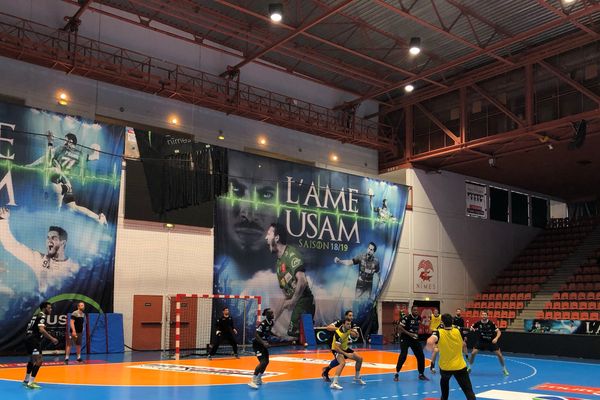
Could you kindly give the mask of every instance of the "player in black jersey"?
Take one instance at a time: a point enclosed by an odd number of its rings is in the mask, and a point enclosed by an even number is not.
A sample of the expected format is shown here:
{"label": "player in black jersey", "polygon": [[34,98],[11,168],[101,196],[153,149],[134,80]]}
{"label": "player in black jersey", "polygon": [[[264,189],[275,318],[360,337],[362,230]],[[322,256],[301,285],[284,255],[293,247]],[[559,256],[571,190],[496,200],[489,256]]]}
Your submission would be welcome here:
{"label": "player in black jersey", "polygon": [[394,376],[394,381],[399,381],[399,373],[407,357],[409,347],[411,348],[417,360],[419,376],[419,380],[430,380],[424,375],[425,363],[425,359],[422,347],[418,339],[418,334],[421,318],[417,307],[413,306],[411,310],[411,314],[404,316],[400,322],[399,329],[401,333],[401,352],[398,359]]}
{"label": "player in black jersey", "polygon": [[498,340],[501,336],[501,332],[492,321],[489,320],[487,311],[481,311],[481,320],[472,325],[471,330],[478,333],[478,341],[471,353],[469,364],[469,372],[474,362],[475,357],[480,350],[494,352],[498,358],[503,370],[504,375],[508,377],[509,373],[506,368],[504,358],[497,344]]}
{"label": "player in black jersey", "polygon": [[70,324],[70,328],[67,333],[65,352],[65,359],[64,363],[68,365],[71,349],[71,345],[74,341],[76,348],[77,362],[82,362],[81,353],[81,348],[84,324],[85,324],[85,303],[79,302],[77,305],[77,309],[71,313]]}
{"label": "player in black jersey", "polygon": [[269,362],[269,354],[268,349],[270,345],[268,341],[273,326],[274,313],[270,308],[266,308],[262,313],[265,318],[256,329],[255,336],[252,345],[255,353],[260,363],[256,366],[252,380],[248,384],[251,388],[256,389],[262,384],[262,375],[265,371]]}
{"label": "player in black jersey", "polygon": [[[326,327],[327,331],[332,332],[332,335],[328,342],[329,347],[331,347],[333,341],[334,333],[343,325],[345,320],[353,321],[353,314],[352,310],[347,310],[344,315],[344,319],[339,319],[333,322]],[[323,368],[321,376],[325,382],[330,382],[329,373],[331,369],[338,367],[339,363],[336,356],[329,364],[329,365]],[[355,330],[360,328],[355,324],[353,322],[351,328]]]}
{"label": "player in black jersey", "polygon": [[27,351],[30,355],[30,359],[27,365],[27,371],[23,383],[27,388],[40,390],[41,386],[34,382],[38,372],[43,364],[41,342],[44,336],[54,344],[58,344],[58,339],[49,334],[45,329],[47,316],[51,315],[52,305],[48,302],[42,302],[39,307],[39,311],[33,316],[28,324],[24,341]]}
{"label": "player in black jersey", "polygon": [[217,324],[215,336],[215,342],[212,346],[210,351],[208,355],[209,360],[215,355],[219,347],[222,340],[226,340],[231,344],[236,358],[239,358],[237,344],[236,340],[234,335],[237,335],[237,331],[234,327],[233,320],[230,315],[228,307],[224,307],[222,311],[222,317],[217,320]]}

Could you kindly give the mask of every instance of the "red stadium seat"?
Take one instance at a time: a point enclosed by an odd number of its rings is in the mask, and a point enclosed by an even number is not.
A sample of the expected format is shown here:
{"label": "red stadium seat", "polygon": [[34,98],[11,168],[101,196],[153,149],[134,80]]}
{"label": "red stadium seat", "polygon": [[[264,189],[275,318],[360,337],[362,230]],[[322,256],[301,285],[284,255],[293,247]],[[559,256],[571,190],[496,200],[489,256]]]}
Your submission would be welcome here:
{"label": "red stadium seat", "polygon": [[519,310],[523,309],[525,306],[523,301],[517,301],[516,304],[516,309]]}
{"label": "red stadium seat", "polygon": [[561,306],[561,310],[569,310],[571,306],[569,302],[567,301],[562,301],[560,302]]}
{"label": "red stadium seat", "polygon": [[544,317],[545,319],[549,320],[553,319],[553,312],[551,311],[546,311]]}
{"label": "red stadium seat", "polygon": [[511,293],[509,297],[509,301],[516,301],[517,299],[517,294],[515,293]]}
{"label": "red stadium seat", "polygon": [[571,312],[569,311],[562,311],[561,315],[561,319],[566,320],[572,319],[571,318]]}
{"label": "red stadium seat", "polygon": [[498,309],[493,312],[493,318],[497,319],[501,317],[501,311]]}
{"label": "red stadium seat", "polygon": [[587,302],[587,309],[590,310],[597,310],[599,309],[596,302],[594,301],[591,301]]}
{"label": "red stadium seat", "polygon": [[[516,318],[516,312],[514,310],[510,310],[508,313],[508,318],[511,319],[511,320]],[[543,316],[543,313],[542,314]]]}
{"label": "red stadium seat", "polygon": [[580,320],[587,321],[585,320],[589,320],[589,313],[585,311],[581,311],[583,312],[580,312]]}
{"label": "red stadium seat", "polygon": [[586,292],[578,292],[577,295],[577,300],[582,301],[582,300],[586,300]]}
{"label": "red stadium seat", "polygon": [[578,309],[581,310],[587,310],[588,306],[588,303],[585,301],[579,301],[578,304]]}
{"label": "red stadium seat", "polygon": [[598,312],[590,312],[589,316],[591,321],[596,321],[600,320]]}
{"label": "red stadium seat", "polygon": [[511,301],[510,303],[509,301],[509,307],[507,307],[511,310],[515,310],[516,308],[516,303],[515,301]]}
{"label": "red stadium seat", "polygon": [[481,300],[482,300],[482,295],[479,293],[475,295],[474,298],[474,299],[478,301]]}
{"label": "red stadium seat", "polygon": [[516,300],[524,300],[525,294],[523,293],[517,293],[516,296]]}
{"label": "red stadium seat", "polygon": [[553,302],[552,303],[552,309],[555,310],[560,310],[561,308],[561,302],[555,301]]}
{"label": "red stadium seat", "polygon": [[570,319],[574,320],[578,320],[580,319],[580,315],[578,311],[572,311],[571,313],[571,317]]}
{"label": "red stadium seat", "polygon": [[545,314],[544,311],[537,311],[536,314],[535,318],[538,319],[543,319],[545,318]]}
{"label": "red stadium seat", "polygon": [[489,295],[488,293],[484,293],[483,295],[482,293],[481,300],[486,301],[490,300],[489,299]]}
{"label": "red stadium seat", "polygon": [[488,308],[488,302],[484,301],[483,301],[479,303],[479,307],[475,307],[477,308],[484,309]]}
{"label": "red stadium seat", "polygon": [[508,319],[508,310],[503,310],[502,309],[500,318],[504,319]]}
{"label": "red stadium seat", "polygon": [[558,293],[560,292],[556,292],[552,294],[552,300],[568,300],[568,292]]}
{"label": "red stadium seat", "polygon": [[586,295],[586,300],[591,301],[595,300],[595,293],[593,292],[587,292]]}
{"label": "red stadium seat", "polygon": [[523,300],[526,301],[531,301],[532,299],[532,294],[530,293],[525,293],[524,296]]}
{"label": "red stadium seat", "polygon": [[501,329],[506,329],[508,326],[508,324],[506,320],[500,320],[499,327]]}
{"label": "red stadium seat", "polygon": [[599,291],[595,293],[595,299],[596,301],[600,301],[600,289]]}
{"label": "red stadium seat", "polygon": [[554,311],[553,313],[553,317],[552,319],[558,320],[562,319],[562,315],[560,311]]}
{"label": "red stadium seat", "polygon": [[567,292],[568,294],[568,300],[574,301],[577,300],[577,292]]}
{"label": "red stadium seat", "polygon": [[501,309],[507,309],[509,308],[509,304],[511,304],[507,301],[502,301],[501,305]]}
{"label": "red stadium seat", "polygon": [[471,310],[467,310],[465,313],[465,318],[471,318],[472,316],[472,312]]}
{"label": "red stadium seat", "polygon": [[572,310],[577,310],[579,306],[578,302],[576,301],[572,301],[574,302],[569,302],[569,309]]}
{"label": "red stadium seat", "polygon": [[472,314],[472,318],[479,318],[480,314],[479,310],[473,310]]}

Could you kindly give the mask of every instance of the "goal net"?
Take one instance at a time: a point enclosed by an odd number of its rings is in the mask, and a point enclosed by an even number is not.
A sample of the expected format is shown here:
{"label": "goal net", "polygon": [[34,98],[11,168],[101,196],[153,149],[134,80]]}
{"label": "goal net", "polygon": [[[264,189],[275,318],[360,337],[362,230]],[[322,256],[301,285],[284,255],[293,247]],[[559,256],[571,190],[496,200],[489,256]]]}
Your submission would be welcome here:
{"label": "goal net", "polygon": [[[195,294],[179,294],[175,296],[169,296],[167,315],[167,320],[165,336],[165,347],[174,358],[197,356],[206,356],[210,350],[211,343],[215,343],[216,322],[222,315],[222,310],[227,306],[234,323],[234,327],[237,331],[235,338],[238,345],[238,353],[245,353],[247,348],[251,349],[251,342],[253,338],[256,325],[260,319],[261,307],[261,296]],[[222,340],[217,353],[219,355],[229,355],[233,354],[232,346],[228,341]]]}

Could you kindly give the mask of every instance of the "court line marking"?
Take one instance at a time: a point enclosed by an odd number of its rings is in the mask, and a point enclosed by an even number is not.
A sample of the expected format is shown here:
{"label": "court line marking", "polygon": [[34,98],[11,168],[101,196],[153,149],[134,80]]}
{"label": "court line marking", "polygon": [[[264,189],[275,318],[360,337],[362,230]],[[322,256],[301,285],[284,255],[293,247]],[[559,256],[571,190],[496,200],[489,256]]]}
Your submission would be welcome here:
{"label": "court line marking", "polygon": [[[482,385],[477,385],[472,388],[474,389],[480,389],[485,387],[505,385],[523,381],[531,378],[537,374],[537,369],[532,365],[525,362],[519,361],[512,359],[505,359],[513,363],[521,364],[532,369],[533,372],[531,374],[521,378],[511,380],[488,384]],[[401,397],[417,396],[422,395],[435,394],[440,393],[436,390],[418,393],[410,393],[402,394]],[[478,355],[481,357],[491,357],[496,358],[496,355]],[[375,400],[372,398],[360,398],[356,400]],[[451,388],[450,391],[451,393],[460,389],[455,388]],[[394,398],[398,397],[398,395],[393,395],[390,397]],[[383,399],[388,397],[380,397],[374,399]]]}

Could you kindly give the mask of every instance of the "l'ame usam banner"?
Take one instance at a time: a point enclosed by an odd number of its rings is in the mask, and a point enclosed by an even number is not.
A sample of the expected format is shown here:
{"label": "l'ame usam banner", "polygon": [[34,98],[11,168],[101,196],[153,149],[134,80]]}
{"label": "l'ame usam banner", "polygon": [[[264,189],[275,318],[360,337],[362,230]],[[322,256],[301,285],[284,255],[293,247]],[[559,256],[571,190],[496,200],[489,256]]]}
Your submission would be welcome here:
{"label": "l'ame usam banner", "polygon": [[[352,310],[356,321],[366,330],[373,329],[374,301],[379,295],[390,273],[403,226],[408,194],[408,187],[377,180],[239,152],[231,151],[229,155],[229,190],[227,195],[218,199],[215,228],[214,293],[220,294],[262,295],[263,307],[271,307],[275,313],[274,334],[288,340],[298,337],[300,314],[313,314],[315,326],[322,326],[340,318],[345,310]],[[245,317],[251,327],[254,322],[256,314],[253,307]],[[242,319],[244,310],[231,310],[234,318]]]}
{"label": "l'ame usam banner", "polygon": [[47,320],[47,329],[60,338],[59,347],[63,346],[68,314],[76,309],[76,303],[83,301],[88,312],[113,312],[113,283],[117,217],[122,156],[124,143],[124,128],[99,124],[92,121],[36,109],[0,103],[0,323],[2,330],[0,337],[0,352],[15,352],[21,349],[27,324],[42,300],[53,303],[53,315]]}

